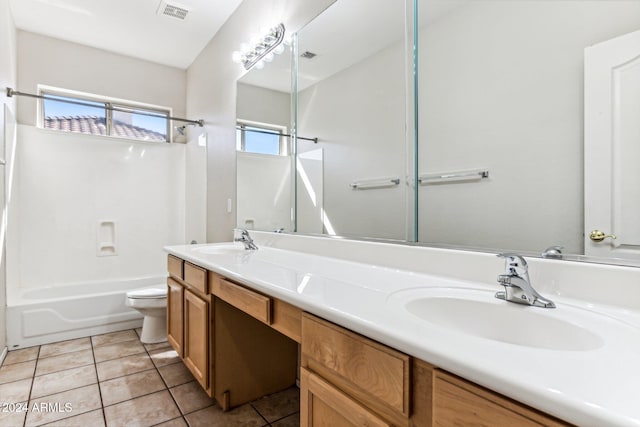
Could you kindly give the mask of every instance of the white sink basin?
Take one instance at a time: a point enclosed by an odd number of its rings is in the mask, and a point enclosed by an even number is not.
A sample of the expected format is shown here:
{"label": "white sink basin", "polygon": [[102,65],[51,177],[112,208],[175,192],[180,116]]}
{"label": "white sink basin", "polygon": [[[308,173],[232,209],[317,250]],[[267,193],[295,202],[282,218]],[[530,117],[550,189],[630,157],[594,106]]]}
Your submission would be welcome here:
{"label": "white sink basin", "polygon": [[407,312],[431,324],[464,334],[498,342],[542,349],[570,351],[585,351],[598,349],[604,345],[604,339],[589,330],[589,322],[597,322],[600,316],[588,311],[562,305],[554,309],[531,307],[495,299],[494,291],[448,288],[430,288],[412,292],[400,298]]}
{"label": "white sink basin", "polygon": [[242,244],[225,243],[223,244],[214,244],[198,247],[193,250],[202,254],[223,255],[236,255],[240,254],[251,253],[251,251],[246,250]]}

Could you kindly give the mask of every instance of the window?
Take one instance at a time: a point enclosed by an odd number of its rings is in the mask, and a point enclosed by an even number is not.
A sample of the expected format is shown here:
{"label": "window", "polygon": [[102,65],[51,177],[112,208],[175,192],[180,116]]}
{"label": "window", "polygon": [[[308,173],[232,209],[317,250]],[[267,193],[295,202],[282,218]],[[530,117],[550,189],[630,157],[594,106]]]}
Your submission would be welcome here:
{"label": "window", "polygon": [[288,153],[285,134],[286,132],[286,127],[261,123],[244,121],[238,121],[237,125],[236,140],[237,150],[252,153],[286,156]]}
{"label": "window", "polygon": [[170,110],[143,106],[130,102],[107,99],[83,94],[67,93],[63,91],[41,90],[40,94],[46,97],[41,103],[42,119],[41,126],[44,128],[77,133],[118,137],[145,141],[170,142]]}

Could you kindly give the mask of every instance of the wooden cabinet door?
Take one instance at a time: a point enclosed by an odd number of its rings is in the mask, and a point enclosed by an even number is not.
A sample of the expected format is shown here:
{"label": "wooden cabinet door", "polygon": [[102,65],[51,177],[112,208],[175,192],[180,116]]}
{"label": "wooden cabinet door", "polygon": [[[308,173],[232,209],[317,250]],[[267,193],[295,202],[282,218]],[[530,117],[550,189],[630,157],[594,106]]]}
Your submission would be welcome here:
{"label": "wooden cabinet door", "polygon": [[481,427],[504,426],[532,427],[539,426],[559,427],[569,425],[543,413],[513,401],[503,396],[441,370],[436,369],[434,373],[433,394],[433,425],[437,427],[460,426],[472,425]]}
{"label": "wooden cabinet door", "polygon": [[205,390],[209,387],[209,354],[208,350],[209,336],[209,303],[187,289],[184,294],[184,354],[183,359],[185,364],[190,370],[194,376]]}
{"label": "wooden cabinet door", "polygon": [[391,427],[388,423],[371,412],[347,395],[330,384],[320,377],[301,367],[300,377],[301,381],[300,391],[301,401],[301,427],[349,427],[358,426],[381,427]]}
{"label": "wooden cabinet door", "polygon": [[182,358],[183,356],[183,333],[184,329],[183,318],[183,303],[184,287],[180,284],[169,277],[167,280],[168,289],[167,296],[167,339],[170,344]]}

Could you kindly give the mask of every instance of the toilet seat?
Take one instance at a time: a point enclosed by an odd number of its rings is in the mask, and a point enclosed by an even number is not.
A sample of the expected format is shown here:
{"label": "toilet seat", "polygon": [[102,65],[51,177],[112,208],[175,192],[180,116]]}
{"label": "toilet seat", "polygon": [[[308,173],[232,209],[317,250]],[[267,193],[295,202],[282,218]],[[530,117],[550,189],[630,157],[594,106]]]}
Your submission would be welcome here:
{"label": "toilet seat", "polygon": [[126,293],[127,298],[136,299],[150,299],[167,298],[167,287],[161,288],[146,288],[130,291]]}

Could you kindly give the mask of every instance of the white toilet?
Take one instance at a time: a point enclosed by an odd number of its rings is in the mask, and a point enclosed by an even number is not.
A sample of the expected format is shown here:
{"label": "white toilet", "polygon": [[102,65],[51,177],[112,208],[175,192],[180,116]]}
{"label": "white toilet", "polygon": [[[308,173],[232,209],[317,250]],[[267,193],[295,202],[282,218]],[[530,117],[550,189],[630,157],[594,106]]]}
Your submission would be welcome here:
{"label": "white toilet", "polygon": [[144,317],[140,341],[143,343],[157,343],[167,341],[166,323],[167,289],[165,285],[156,287],[139,289],[127,292],[126,305],[139,311]]}

